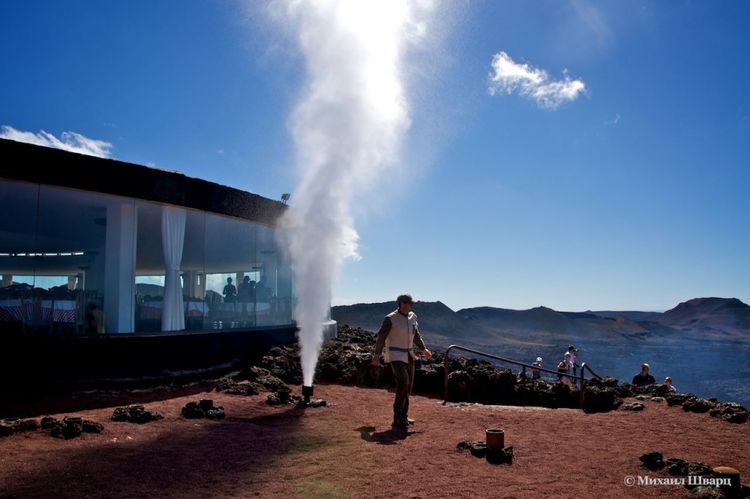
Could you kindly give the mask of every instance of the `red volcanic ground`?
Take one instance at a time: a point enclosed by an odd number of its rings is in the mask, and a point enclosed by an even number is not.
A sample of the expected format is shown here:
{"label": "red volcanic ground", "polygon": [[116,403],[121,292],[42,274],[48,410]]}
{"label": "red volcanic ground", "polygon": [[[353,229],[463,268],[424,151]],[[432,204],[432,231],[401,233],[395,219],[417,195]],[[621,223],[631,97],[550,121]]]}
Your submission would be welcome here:
{"label": "red volcanic ground", "polygon": [[[390,430],[392,392],[322,384],[315,387],[315,397],[329,401],[326,408],[301,410],[291,407],[270,407],[265,404],[266,394],[248,397],[209,392],[209,384],[171,390],[82,395],[64,403],[51,401],[18,410],[40,417],[50,412],[57,418],[73,414],[105,424],[102,434],[86,434],[68,441],[51,437],[48,431],[40,430],[0,438],[0,497],[266,497],[532,497],[692,497],[688,490],[678,485],[623,485],[627,476],[668,477],[666,473],[643,469],[638,456],[650,451],[662,451],[665,459],[673,457],[738,468],[743,478],[750,482],[750,424],[737,425],[650,401],[643,412],[620,411],[588,415],[576,410],[483,406],[443,406],[439,400],[414,395],[410,415],[418,421],[405,436]],[[506,445],[514,447],[515,459],[512,465],[493,465],[455,447],[462,440],[483,440],[485,428],[504,428]],[[146,409],[160,412],[165,419],[141,425],[109,421],[114,407],[133,402],[145,403]],[[185,420],[179,413],[187,402],[209,397],[226,409],[226,420]]]}

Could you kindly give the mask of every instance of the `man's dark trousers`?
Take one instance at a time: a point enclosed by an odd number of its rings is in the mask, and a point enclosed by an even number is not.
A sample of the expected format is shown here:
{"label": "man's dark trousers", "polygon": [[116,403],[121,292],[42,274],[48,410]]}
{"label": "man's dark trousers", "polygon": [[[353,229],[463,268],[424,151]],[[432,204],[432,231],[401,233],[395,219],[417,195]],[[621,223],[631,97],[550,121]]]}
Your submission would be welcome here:
{"label": "man's dark trousers", "polygon": [[395,398],[393,406],[394,417],[393,424],[403,426],[408,425],[409,396],[412,388],[414,378],[415,366],[414,361],[410,360],[408,363],[400,361],[390,362],[396,384],[395,394]]}

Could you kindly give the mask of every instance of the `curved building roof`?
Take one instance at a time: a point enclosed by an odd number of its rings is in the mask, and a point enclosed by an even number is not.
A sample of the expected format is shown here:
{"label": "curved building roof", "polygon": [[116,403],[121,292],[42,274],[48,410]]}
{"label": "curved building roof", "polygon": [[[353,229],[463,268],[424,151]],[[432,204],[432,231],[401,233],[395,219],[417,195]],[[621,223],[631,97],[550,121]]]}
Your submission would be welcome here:
{"label": "curved building roof", "polygon": [[283,203],[237,189],[178,173],[115,160],[96,157],[4,139],[0,139],[0,155],[3,159],[0,168],[0,178],[84,190],[171,204],[245,219],[273,226],[287,208]]}

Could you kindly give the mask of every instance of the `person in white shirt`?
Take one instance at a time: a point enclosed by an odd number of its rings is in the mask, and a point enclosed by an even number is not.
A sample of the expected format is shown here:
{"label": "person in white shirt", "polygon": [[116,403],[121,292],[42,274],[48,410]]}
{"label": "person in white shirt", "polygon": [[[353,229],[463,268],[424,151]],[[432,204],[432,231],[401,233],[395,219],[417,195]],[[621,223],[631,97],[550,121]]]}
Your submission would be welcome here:
{"label": "person in white shirt", "polygon": [[380,366],[380,355],[385,348],[384,357],[386,363],[390,363],[396,383],[395,398],[393,406],[394,417],[392,427],[400,429],[404,429],[415,422],[408,417],[409,403],[409,397],[413,384],[415,369],[414,362],[422,354],[427,360],[432,356],[431,352],[427,349],[419,333],[416,314],[412,310],[413,300],[410,294],[402,294],[397,299],[398,309],[386,316],[378,333],[374,354],[371,363],[376,366]]}

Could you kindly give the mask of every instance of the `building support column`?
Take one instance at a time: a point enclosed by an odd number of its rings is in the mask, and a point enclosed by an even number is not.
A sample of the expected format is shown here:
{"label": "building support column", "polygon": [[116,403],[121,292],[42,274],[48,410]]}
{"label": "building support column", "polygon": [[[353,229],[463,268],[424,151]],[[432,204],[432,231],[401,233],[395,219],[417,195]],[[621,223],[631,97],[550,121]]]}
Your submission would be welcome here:
{"label": "building support column", "polygon": [[136,250],[137,234],[137,208],[134,203],[107,207],[105,263],[104,309],[106,330],[109,333],[134,332]]}

